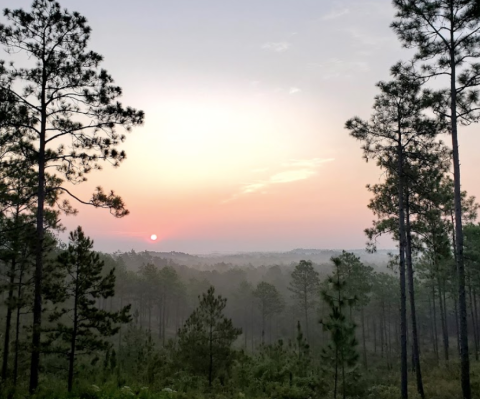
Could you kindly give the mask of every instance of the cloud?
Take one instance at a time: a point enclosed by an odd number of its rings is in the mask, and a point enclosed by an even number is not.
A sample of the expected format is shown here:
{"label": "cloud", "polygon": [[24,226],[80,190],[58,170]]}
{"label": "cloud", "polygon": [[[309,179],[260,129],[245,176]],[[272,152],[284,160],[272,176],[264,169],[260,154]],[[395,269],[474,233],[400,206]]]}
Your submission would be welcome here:
{"label": "cloud", "polygon": [[300,89],[296,87],[291,87],[289,90],[289,94],[291,95],[301,92],[301,89]]}
{"label": "cloud", "polygon": [[266,186],[266,183],[251,183],[253,184],[248,184],[242,187],[241,193],[244,194],[253,193],[260,190]]}
{"label": "cloud", "polygon": [[332,10],[332,11],[325,15],[321,17],[321,20],[325,21],[329,20],[333,20],[345,15],[349,13],[351,11],[347,8],[343,8],[343,9]]}
{"label": "cloud", "polygon": [[316,174],[316,171],[309,169],[301,169],[297,170],[293,170],[281,172],[274,175],[270,177],[269,182],[271,184],[288,183],[296,181],[308,179],[310,177]]}
{"label": "cloud", "polygon": [[328,80],[338,78],[347,78],[355,76],[359,73],[363,73],[368,72],[370,68],[367,62],[361,61],[346,61],[335,58],[332,58],[322,63],[311,63],[307,65],[307,67],[321,70],[323,79]]}
{"label": "cloud", "polygon": [[358,47],[379,48],[384,46],[388,44],[396,43],[396,39],[392,32],[392,35],[386,36],[377,34],[373,34],[366,32],[354,27],[350,27],[343,30],[348,33],[356,43]]}
{"label": "cloud", "polygon": [[284,41],[280,42],[268,42],[263,44],[262,47],[263,49],[275,52],[280,53],[287,51],[291,46],[292,45],[288,42]]}
{"label": "cloud", "polygon": [[[242,196],[260,192],[260,193],[265,194],[269,186],[280,184],[285,184],[308,179],[317,174],[317,171],[320,166],[325,163],[334,161],[334,158],[329,158],[325,159],[319,158],[315,158],[311,159],[302,159],[298,160],[294,159],[283,163],[282,168],[283,170],[273,173],[268,177],[264,179],[242,185],[237,193],[230,198],[221,203],[227,203],[237,199]],[[263,169],[253,170],[256,171],[267,171],[268,167]]]}

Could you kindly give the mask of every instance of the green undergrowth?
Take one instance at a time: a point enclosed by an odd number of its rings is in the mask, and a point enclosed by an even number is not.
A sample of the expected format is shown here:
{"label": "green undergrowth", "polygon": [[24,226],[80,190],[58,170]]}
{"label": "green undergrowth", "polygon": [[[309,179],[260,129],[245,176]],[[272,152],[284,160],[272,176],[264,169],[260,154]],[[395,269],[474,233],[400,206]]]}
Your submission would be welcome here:
{"label": "green undergrowth", "polygon": [[[151,386],[138,385],[132,384],[119,387],[117,381],[112,380],[99,384],[91,384],[85,380],[80,381],[75,391],[68,394],[64,382],[54,378],[45,380],[37,394],[31,397],[26,393],[26,387],[20,387],[15,394],[10,389],[2,389],[0,399],[130,399],[134,398],[143,399],[323,399],[333,399],[333,388],[331,381],[323,382],[319,380],[315,384],[295,381],[291,384],[272,381],[262,383],[258,380],[252,379],[240,389],[231,381],[224,386],[217,383],[210,389],[201,381],[189,380],[185,377],[181,377],[178,381],[169,381],[169,386],[163,385],[161,381],[157,381]],[[350,390],[349,399],[400,399],[400,393],[399,374],[397,370],[389,370],[385,368],[377,367],[368,370]],[[451,362],[450,364],[423,368],[424,387],[427,399],[461,399],[459,363]],[[471,374],[472,394],[474,399],[480,399],[480,363],[473,362],[471,368]],[[415,374],[411,371],[409,375],[409,399],[421,399],[416,391]],[[341,398],[340,391],[336,398]]]}

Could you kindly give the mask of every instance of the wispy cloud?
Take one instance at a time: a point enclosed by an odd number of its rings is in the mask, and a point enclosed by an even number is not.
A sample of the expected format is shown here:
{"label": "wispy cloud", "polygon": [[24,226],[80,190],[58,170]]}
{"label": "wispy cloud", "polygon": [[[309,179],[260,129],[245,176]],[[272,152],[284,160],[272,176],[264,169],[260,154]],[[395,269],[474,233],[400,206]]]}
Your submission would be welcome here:
{"label": "wispy cloud", "polygon": [[396,43],[396,40],[393,34],[389,36],[380,35],[369,32],[353,27],[350,27],[343,30],[348,33],[356,43],[357,47],[368,47],[369,49],[373,48],[377,49],[391,43]]}
{"label": "wispy cloud", "polygon": [[304,168],[306,169],[291,170],[282,172],[280,172],[272,176],[271,176],[268,182],[271,184],[288,183],[297,181],[301,180],[305,180],[312,176],[316,174],[316,170]]}
{"label": "wispy cloud", "polygon": [[291,95],[301,92],[301,91],[302,90],[297,87],[291,87],[289,90],[289,94]]}
{"label": "wispy cloud", "polygon": [[338,78],[346,78],[355,76],[359,73],[363,73],[368,72],[370,68],[367,62],[361,61],[346,61],[335,58],[333,58],[321,63],[311,63],[307,65],[310,68],[318,69],[321,71],[323,79],[328,80]]}
{"label": "wispy cloud", "polygon": [[284,52],[290,49],[291,45],[289,42],[283,41],[281,42],[269,42],[262,44],[262,48],[266,50],[275,52],[280,53]]}
{"label": "wispy cloud", "polygon": [[333,20],[338,18],[347,14],[349,14],[350,10],[347,8],[343,8],[341,9],[335,9],[333,10],[321,17],[321,20],[325,21],[329,20]]}
{"label": "wispy cloud", "polygon": [[[295,159],[287,161],[281,166],[280,170],[263,179],[248,183],[241,186],[238,192],[234,194],[231,198],[224,201],[221,203],[227,203],[237,199],[242,196],[260,192],[264,193],[269,186],[280,184],[285,184],[308,179],[316,175],[319,167],[325,163],[334,161],[334,158],[329,158],[325,159],[321,158],[315,158],[311,159]],[[255,171],[268,171],[268,168],[261,169],[253,170]]]}

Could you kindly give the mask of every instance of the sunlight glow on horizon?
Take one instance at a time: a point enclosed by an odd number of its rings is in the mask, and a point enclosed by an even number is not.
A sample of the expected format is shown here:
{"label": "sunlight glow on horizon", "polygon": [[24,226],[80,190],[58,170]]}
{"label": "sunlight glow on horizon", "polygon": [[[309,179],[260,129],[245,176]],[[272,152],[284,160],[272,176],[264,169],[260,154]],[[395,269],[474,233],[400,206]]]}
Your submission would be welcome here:
{"label": "sunlight glow on horizon", "polygon": [[[90,47],[104,56],[104,66],[123,90],[122,103],[146,111],[145,125],[128,134],[124,146],[128,158],[117,170],[106,165],[101,173],[92,173],[87,183],[71,188],[80,197],[87,201],[96,186],[115,190],[124,200],[131,214],[120,221],[103,210],[78,205],[79,217],[61,217],[69,230],[81,224],[101,250],[157,249],[170,250],[208,250],[290,249],[296,247],[362,248],[366,240],[363,232],[375,217],[367,207],[370,196],[364,185],[378,183],[383,177],[374,163],[365,164],[359,143],[350,137],[344,127],[345,121],[355,115],[368,119],[377,90],[374,83],[388,78],[391,65],[400,59],[408,59],[410,50],[403,50],[389,26],[393,12],[392,6],[383,0],[373,0],[368,9],[360,2],[346,0],[341,8],[308,1],[278,3],[270,0],[260,6],[254,2],[190,2],[192,14],[204,17],[192,19],[184,13],[183,1],[166,3],[142,2],[142,7],[134,7],[122,0],[113,8],[106,2],[66,0],[66,7],[86,15],[92,28]],[[474,169],[480,134],[461,135],[462,187],[471,195],[480,195]],[[30,0],[18,0],[20,6],[28,7]],[[332,40],[321,40],[333,30]],[[152,241],[153,230],[158,239]]]}

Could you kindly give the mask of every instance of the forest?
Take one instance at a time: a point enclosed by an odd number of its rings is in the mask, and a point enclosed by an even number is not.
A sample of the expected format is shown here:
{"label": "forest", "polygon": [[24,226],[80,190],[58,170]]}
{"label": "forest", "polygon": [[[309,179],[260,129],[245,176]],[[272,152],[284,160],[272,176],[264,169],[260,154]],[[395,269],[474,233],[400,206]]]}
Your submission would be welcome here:
{"label": "forest", "polygon": [[[285,399],[336,398],[404,399],[411,398],[480,398],[480,230],[477,199],[462,189],[458,131],[480,121],[480,6],[475,0],[394,0],[395,18],[390,23],[400,45],[412,50],[413,58],[392,65],[389,81],[379,81],[374,99],[370,117],[345,120],[345,133],[360,146],[365,160],[377,165],[379,179],[366,187],[373,223],[365,228],[366,250],[306,250],[204,257],[172,252],[132,251],[110,253],[96,252],[91,233],[78,226],[62,241],[62,215],[75,215],[88,206],[111,213],[114,218],[133,217],[118,193],[98,187],[87,200],[75,192],[91,173],[100,171],[105,163],[118,167],[127,156],[121,148],[127,133],[144,124],[145,112],[121,103],[122,90],[102,66],[103,56],[89,49],[91,29],[85,17],[53,0],[34,0],[30,9],[5,9],[0,25],[0,220],[0,398],[62,398],[95,399],[120,398],[281,398]],[[376,251],[381,236],[393,237],[395,248],[390,251]]]}

